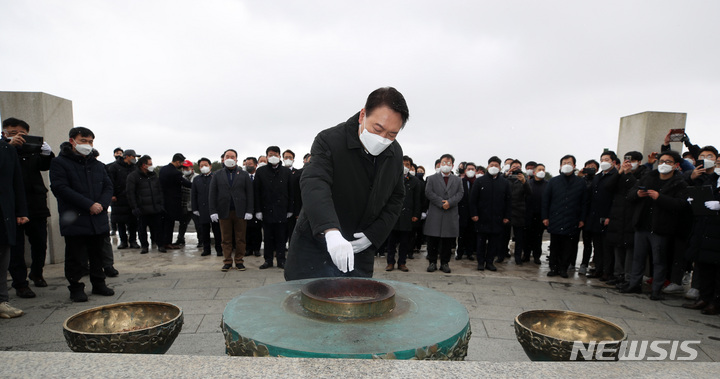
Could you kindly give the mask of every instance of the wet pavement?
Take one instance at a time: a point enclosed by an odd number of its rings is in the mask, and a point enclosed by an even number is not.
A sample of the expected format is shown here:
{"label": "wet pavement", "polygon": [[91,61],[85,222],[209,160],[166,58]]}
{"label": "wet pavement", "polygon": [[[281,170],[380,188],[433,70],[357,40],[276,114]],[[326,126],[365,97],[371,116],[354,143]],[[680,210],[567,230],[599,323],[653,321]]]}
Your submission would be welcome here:
{"label": "wet pavement", "polygon": [[[427,262],[421,254],[408,261],[409,272],[385,271],[385,258],[376,257],[374,277],[411,283],[432,288],[456,299],[468,309],[473,333],[470,342],[467,360],[499,362],[529,361],[514,334],[513,320],[520,312],[537,309],[555,309],[576,311],[600,317],[615,323],[627,332],[629,340],[699,340],[697,361],[720,361],[720,316],[709,316],[680,307],[686,300],[680,295],[668,295],[665,301],[651,301],[646,294],[623,295],[594,279],[587,279],[572,272],[570,278],[547,277],[548,266],[544,255],[539,266],[531,262],[518,266],[512,262],[496,264],[498,272],[478,271],[476,263],[467,259],[450,261],[451,274],[426,272]],[[167,301],[182,307],[185,314],[183,330],[167,354],[224,356],[224,339],[220,329],[221,315],[228,301],[250,289],[284,281],[282,270],[275,267],[259,271],[264,258],[252,256],[244,258],[247,271],[232,270],[221,273],[222,258],[214,255],[203,257],[195,246],[194,235],[188,235],[188,244],[183,249],[160,253],[153,249],[149,254],[141,255],[138,250],[115,250],[115,266],[120,272],[119,277],[107,279],[108,285],[116,291],[114,296],[106,297],[90,294],[90,285],[86,278],[89,301],[85,303],[71,303],[63,274],[63,264],[46,265],[45,277],[49,285],[45,288],[30,287],[39,295],[32,299],[20,299],[10,289],[10,303],[26,312],[24,316],[14,319],[0,319],[0,351],[69,352],[62,333],[62,324],[69,316],[86,309],[110,303],[133,301]],[[423,325],[417,325],[418,332],[422,332]]]}

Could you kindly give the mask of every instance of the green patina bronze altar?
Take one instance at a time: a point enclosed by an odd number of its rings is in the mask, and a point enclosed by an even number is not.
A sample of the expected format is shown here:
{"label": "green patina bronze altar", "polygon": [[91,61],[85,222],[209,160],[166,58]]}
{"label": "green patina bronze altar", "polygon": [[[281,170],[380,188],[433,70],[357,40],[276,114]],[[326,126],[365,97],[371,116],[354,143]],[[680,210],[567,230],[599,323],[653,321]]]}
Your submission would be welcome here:
{"label": "green patina bronze altar", "polygon": [[453,298],[428,288],[398,281],[351,278],[327,278],[292,281],[253,289],[230,301],[226,307],[221,324],[226,343],[226,354],[236,356],[265,356],[322,358],[464,360],[471,334],[468,311]]}

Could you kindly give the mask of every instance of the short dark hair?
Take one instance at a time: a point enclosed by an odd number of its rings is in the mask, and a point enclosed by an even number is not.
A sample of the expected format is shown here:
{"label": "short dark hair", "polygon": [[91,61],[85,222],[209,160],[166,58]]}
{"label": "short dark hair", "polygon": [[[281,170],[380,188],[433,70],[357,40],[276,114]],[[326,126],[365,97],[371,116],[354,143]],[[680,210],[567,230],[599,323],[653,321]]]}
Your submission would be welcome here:
{"label": "short dark hair", "polygon": [[530,166],[535,167],[539,164],[538,163],[534,161],[528,161],[525,165],[526,168]]}
{"label": "short dark hair", "polygon": [[246,161],[250,160],[254,162],[255,166],[256,165],[258,164],[258,160],[254,157],[248,157],[247,156]]}
{"label": "short dark hair", "polygon": [[629,151],[631,152],[627,152],[624,156],[628,156],[631,157],[631,160],[640,161],[642,161],[643,157],[642,153],[641,153],[637,151]]}
{"label": "short dark hair", "polygon": [[366,116],[369,116],[373,110],[382,106],[386,106],[396,112],[400,114],[402,121],[402,127],[403,129],[409,117],[409,112],[407,104],[402,94],[393,87],[383,87],[377,89],[370,93],[366,101],[365,107],[364,107]]}
{"label": "short dark hair", "polygon": [[694,155],[689,151],[687,151],[682,154],[682,158],[684,158],[688,156],[689,156],[694,159],[695,159]]}
{"label": "short dark hair", "polygon": [[547,167],[542,163],[536,163],[535,167],[537,170],[537,167],[542,166],[543,168]]}
{"label": "short dark hair", "polygon": [[402,159],[404,163],[404,161],[409,161],[411,166],[413,166],[413,162],[412,158],[406,155],[405,156],[404,155]]}
{"label": "short dark hair", "polygon": [[610,158],[614,163],[619,164],[620,162],[620,161],[617,155],[614,151],[608,150],[602,153],[600,157],[602,158],[602,157],[606,155],[610,156]]}
{"label": "short dark hair", "polygon": [[486,167],[479,165],[477,167],[476,165],[477,172],[482,172],[483,174],[487,172],[486,169]]}
{"label": "short dark hair", "polygon": [[306,153],[303,157],[303,160],[308,159],[306,158],[311,157],[311,154],[310,153]]}
{"label": "short dark hair", "polygon": [[232,149],[228,149],[224,151],[221,157],[222,158],[224,158],[226,153],[230,151],[235,153],[237,159],[238,155],[238,154],[236,150]]}
{"label": "short dark hair", "polygon": [[703,152],[712,152],[717,158],[718,154],[718,150],[713,146],[708,145],[700,149],[699,154]]}
{"label": "short dark hair", "polygon": [[73,139],[77,136],[79,135],[82,137],[90,137],[95,138],[95,136],[93,132],[89,129],[84,127],[79,126],[72,128],[69,132],[69,137]]}
{"label": "short dark hair", "polygon": [[124,151],[121,147],[118,147],[113,150],[113,154],[119,151],[121,152],[125,152]]}
{"label": "short dark hair", "polygon": [[499,157],[495,156],[493,156],[489,158],[487,164],[488,162],[488,166],[491,162],[495,162],[501,165],[502,165],[503,162],[501,161]]}
{"label": "short dark hair", "polygon": [[10,117],[12,118],[5,119],[2,123],[2,128],[4,129],[10,127],[19,126],[24,129],[28,133],[30,128],[28,123],[22,120],[15,118]]}
{"label": "short dark hair", "polygon": [[289,149],[285,150],[282,154],[284,157],[285,153],[290,153],[292,156],[294,160],[295,158],[295,153]]}
{"label": "short dark hair", "polygon": [[596,160],[592,159],[585,162],[584,167],[590,164],[594,164],[597,169],[599,169],[599,164]]}
{"label": "short dark hair", "polygon": [[675,163],[679,163],[682,158],[678,152],[672,150],[668,150],[668,151],[661,152],[658,157],[658,161],[662,156],[669,156],[673,159]]}
{"label": "short dark hair", "polygon": [[455,160],[453,156],[450,154],[443,154],[440,158],[439,162],[446,158],[449,158],[454,165]]}
{"label": "short dark hair", "polygon": [[418,169],[418,165],[414,163],[411,164],[414,169],[416,170]]}
{"label": "short dark hair", "polygon": [[281,151],[279,147],[277,146],[269,146],[266,150],[266,156],[270,151],[277,152],[279,155]]}
{"label": "short dark hair", "polygon": [[477,165],[473,162],[466,162],[465,167],[466,171],[468,166],[472,166],[476,168],[477,170]]}
{"label": "short dark hair", "polygon": [[178,161],[182,162],[186,159],[184,155],[180,153],[175,153],[172,158],[171,162],[178,162]]}
{"label": "short dark hair", "polygon": [[435,166],[436,166],[441,163],[441,159],[437,159],[435,162]]}
{"label": "short dark hair", "polygon": [[199,159],[197,163],[199,167],[199,164],[204,161],[208,163],[208,164],[212,166],[212,162],[210,161],[211,160],[205,157],[203,157]]}
{"label": "short dark hair", "polygon": [[575,156],[571,155],[572,154],[567,154],[560,159],[560,163],[562,164],[562,161],[568,159],[572,159],[573,165],[576,165],[577,163]]}
{"label": "short dark hair", "polygon": [[139,158],[137,163],[138,167],[141,167],[143,165],[148,163],[148,161],[152,159],[149,155],[143,155],[143,156]]}
{"label": "short dark hair", "polygon": [[509,161],[511,161],[511,163],[516,159],[512,158],[506,158],[503,162],[503,163]]}
{"label": "short dark hair", "polygon": [[522,162],[520,160],[516,159],[514,159],[511,163],[511,165],[516,164],[516,163],[522,167]]}

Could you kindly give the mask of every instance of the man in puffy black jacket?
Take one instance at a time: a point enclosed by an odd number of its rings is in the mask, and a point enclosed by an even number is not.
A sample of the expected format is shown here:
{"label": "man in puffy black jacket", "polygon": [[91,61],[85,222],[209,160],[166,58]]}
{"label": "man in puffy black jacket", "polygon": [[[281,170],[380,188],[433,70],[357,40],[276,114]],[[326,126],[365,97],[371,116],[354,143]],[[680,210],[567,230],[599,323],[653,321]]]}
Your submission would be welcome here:
{"label": "man in puffy black jacket", "polygon": [[154,172],[152,164],[152,158],[146,154],[138,160],[137,169],[128,176],[126,191],[129,205],[132,209],[133,215],[138,218],[138,233],[142,249],[141,254],[148,253],[150,245],[147,238],[147,228],[150,228],[152,241],[157,244],[159,253],[167,251],[162,241],[162,218],[164,211],[164,203],[158,175]]}
{"label": "man in puffy black jacket", "polygon": [[114,291],[106,286],[103,268],[103,247],[109,232],[107,209],[110,205],[113,191],[112,184],[104,165],[95,158],[92,148],[95,136],[91,130],[83,127],[75,127],[69,131],[69,141],[62,144],[60,155],[51,161],[50,174],[51,190],[57,199],[61,234],[65,237],[66,246],[65,253],[65,275],[69,283],[70,297],[75,302],[83,302],[88,300],[84,290],[84,284],[80,281],[89,264],[92,293],[107,296],[114,296]]}

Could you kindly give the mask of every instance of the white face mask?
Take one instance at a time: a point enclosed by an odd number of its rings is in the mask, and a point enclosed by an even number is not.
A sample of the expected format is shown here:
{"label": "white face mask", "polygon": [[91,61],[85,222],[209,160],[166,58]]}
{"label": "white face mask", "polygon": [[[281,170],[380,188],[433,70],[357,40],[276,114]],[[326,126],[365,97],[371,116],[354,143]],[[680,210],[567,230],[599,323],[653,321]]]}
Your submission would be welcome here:
{"label": "white face mask", "polygon": [[236,161],[233,159],[225,159],[223,163],[227,168],[231,168],[231,169],[235,167],[236,165]]}
{"label": "white face mask", "polygon": [[715,165],[715,160],[705,159],[704,160],[704,168],[706,169],[713,168]]}
{"label": "white face mask", "polygon": [[393,141],[376,134],[371,133],[364,128],[360,123],[361,133],[359,137],[361,142],[370,155],[376,156],[382,153]]}
{"label": "white face mask", "polygon": [[497,175],[500,171],[501,170],[497,167],[493,166],[491,167],[489,167],[487,171],[491,176],[493,176]]}
{"label": "white face mask", "polygon": [[156,167],[154,166],[148,166],[147,168],[148,172],[154,172],[154,171]]}
{"label": "white face mask", "polygon": [[294,160],[290,159],[285,159],[283,162],[285,167],[292,167],[292,166],[294,162]]}
{"label": "white face mask", "polygon": [[609,170],[612,166],[613,165],[609,162],[606,162],[604,161],[600,163],[600,170],[603,171]]}
{"label": "white face mask", "polygon": [[530,169],[531,170],[527,170],[527,175],[529,176],[533,176],[534,174],[534,170]]}
{"label": "white face mask", "polygon": [[546,175],[545,171],[538,171],[539,172],[535,173],[535,176],[540,179],[544,179]]}
{"label": "white face mask", "polygon": [[504,173],[509,171],[510,169],[510,165],[507,164],[502,167],[502,172]]}
{"label": "white face mask", "polygon": [[561,166],[561,173],[567,175],[573,172],[574,170],[573,166],[568,164]]}
{"label": "white face mask", "polygon": [[441,171],[440,167],[437,167],[435,170],[436,173],[440,173]]}
{"label": "white face mask", "polygon": [[715,174],[720,176],[720,167],[716,167],[714,170],[714,172]]}
{"label": "white face mask", "polygon": [[476,172],[473,170],[466,170],[465,175],[467,176],[465,177],[471,178],[475,177]]}
{"label": "white face mask", "polygon": [[268,157],[268,163],[272,165],[276,165],[280,162],[280,158],[276,156],[272,156]]}
{"label": "white face mask", "polygon": [[259,168],[267,165],[267,163],[265,162],[259,162],[257,166],[257,168]]}
{"label": "white face mask", "polygon": [[447,174],[451,172],[452,170],[452,166],[442,165],[441,165],[440,169],[442,173]]}
{"label": "white face mask", "polygon": [[671,165],[667,164],[663,163],[665,164],[660,164],[658,167],[658,172],[661,174],[666,174],[670,173],[673,169],[673,168]]}
{"label": "white face mask", "polygon": [[200,170],[202,174],[208,174],[210,171],[210,167],[208,166],[204,166],[200,168]]}
{"label": "white face mask", "polygon": [[694,160],[689,158],[685,158],[686,161],[694,165]]}
{"label": "white face mask", "polygon": [[416,172],[414,171],[409,171],[409,173],[411,176],[415,176],[416,174]]}
{"label": "white face mask", "polygon": [[191,171],[190,169],[189,171],[183,170],[183,175],[187,176],[191,176],[193,173],[192,169]]}
{"label": "white face mask", "polygon": [[476,178],[479,178],[484,176],[484,174],[482,173],[480,173],[476,175]]}
{"label": "white face mask", "polygon": [[632,170],[636,170],[638,167],[639,166],[638,163],[634,162],[636,163],[631,163],[631,168]]}
{"label": "white face mask", "polygon": [[403,171],[404,175],[408,175],[409,171],[410,170],[406,167],[403,167]]}
{"label": "white face mask", "polygon": [[75,147],[76,151],[80,154],[86,156],[92,153],[93,148],[91,145],[87,144],[76,144]]}
{"label": "white face mask", "polygon": [[137,159],[136,158],[132,158],[130,162],[131,164],[135,164],[137,163]]}

